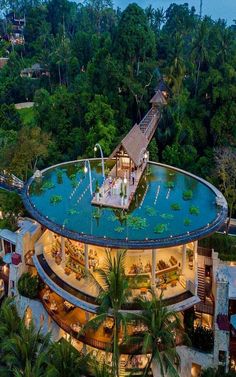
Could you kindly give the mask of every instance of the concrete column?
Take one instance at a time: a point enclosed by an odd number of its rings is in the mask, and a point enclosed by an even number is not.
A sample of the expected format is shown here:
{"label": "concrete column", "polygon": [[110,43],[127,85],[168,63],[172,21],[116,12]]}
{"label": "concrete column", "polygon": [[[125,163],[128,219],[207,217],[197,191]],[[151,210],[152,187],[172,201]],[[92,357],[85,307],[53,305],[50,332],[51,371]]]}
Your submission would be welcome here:
{"label": "concrete column", "polygon": [[88,249],[88,245],[86,244],[84,244],[84,248],[85,264],[85,271],[87,272],[89,269],[89,262]]}
{"label": "concrete column", "polygon": [[156,249],[152,249],[152,269],[151,284],[152,287],[155,287],[155,282],[156,278],[155,280],[156,264],[156,254],[157,250]]}
{"label": "concrete column", "polygon": [[193,257],[194,261],[194,280],[195,290],[195,294],[197,294],[198,280],[198,268],[197,257],[198,241],[195,241],[194,244],[194,259]]}
{"label": "concrete column", "polygon": [[61,249],[62,259],[62,263],[65,264],[65,258],[66,260],[65,255],[65,239],[62,235],[61,237]]}
{"label": "concrete column", "polygon": [[186,245],[185,243],[182,247],[182,274],[184,275],[186,271]]}
{"label": "concrete column", "polygon": [[2,250],[4,253],[5,256],[5,248],[4,243],[4,239],[1,239],[2,249]]}

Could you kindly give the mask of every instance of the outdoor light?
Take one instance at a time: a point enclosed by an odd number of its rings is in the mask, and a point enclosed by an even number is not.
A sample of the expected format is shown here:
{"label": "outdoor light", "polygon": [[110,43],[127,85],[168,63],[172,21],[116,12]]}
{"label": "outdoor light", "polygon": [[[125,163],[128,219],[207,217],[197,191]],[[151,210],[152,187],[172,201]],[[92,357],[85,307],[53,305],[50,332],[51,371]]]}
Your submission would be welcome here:
{"label": "outdoor light", "polygon": [[87,173],[88,171],[88,169],[86,165],[84,168],[84,173]]}
{"label": "outdoor light", "polygon": [[124,184],[127,184],[127,178],[125,176],[124,180]]}
{"label": "outdoor light", "polygon": [[94,150],[95,153],[97,151],[97,147],[95,145]]}
{"label": "outdoor light", "polygon": [[145,152],[144,157],[146,160],[148,156],[147,153],[147,152]]}

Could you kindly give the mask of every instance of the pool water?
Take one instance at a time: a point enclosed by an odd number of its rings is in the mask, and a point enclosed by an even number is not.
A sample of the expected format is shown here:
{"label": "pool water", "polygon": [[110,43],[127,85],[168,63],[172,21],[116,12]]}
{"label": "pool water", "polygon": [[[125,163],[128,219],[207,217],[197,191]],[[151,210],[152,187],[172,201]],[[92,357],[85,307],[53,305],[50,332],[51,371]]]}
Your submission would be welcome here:
{"label": "pool water", "polygon": [[[157,164],[149,163],[148,167],[140,182],[138,189],[128,211],[125,212],[119,209],[103,208],[97,207],[91,204],[91,196],[89,186],[89,174],[83,172],[84,162],[79,161],[58,166],[44,171],[42,179],[35,179],[31,182],[29,193],[31,202],[39,213],[56,224],[75,232],[101,237],[116,239],[142,240],[149,239],[157,239],[180,235],[197,230],[210,224],[217,216],[216,195],[211,188],[197,179],[174,169],[161,166]],[[101,165],[100,160],[91,161],[93,192],[96,186],[96,181],[101,185],[103,180],[101,172]],[[182,194],[190,190],[191,199],[185,200]]]}

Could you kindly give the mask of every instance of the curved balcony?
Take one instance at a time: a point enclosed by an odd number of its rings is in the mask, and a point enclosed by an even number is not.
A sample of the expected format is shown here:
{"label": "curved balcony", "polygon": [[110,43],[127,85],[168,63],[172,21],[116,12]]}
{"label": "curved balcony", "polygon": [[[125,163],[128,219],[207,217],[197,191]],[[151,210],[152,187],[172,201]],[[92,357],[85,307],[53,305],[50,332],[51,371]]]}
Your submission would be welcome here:
{"label": "curved balcony", "polygon": [[[96,313],[98,308],[96,297],[82,291],[77,288],[73,287],[64,280],[57,275],[55,273],[50,267],[42,254],[33,257],[34,264],[40,276],[47,285],[62,298],[70,302],[77,307],[81,308],[87,311],[92,313]],[[171,297],[164,298],[163,301],[167,306],[171,306],[171,310],[180,311],[185,310],[190,307],[196,304],[200,301],[197,296],[194,295],[188,290],[183,291],[183,292]],[[141,309],[135,301],[133,302],[128,302],[123,306],[122,310],[129,311],[136,311]]]}
{"label": "curved balcony", "polygon": [[[97,330],[91,329],[86,330],[84,334],[80,334],[80,330],[87,321],[85,312],[78,308],[73,307],[68,310],[65,306],[64,301],[61,297],[54,293],[50,293],[50,298],[46,301],[44,298],[44,290],[40,292],[40,298],[43,305],[45,309],[53,320],[57,323],[58,326],[71,336],[81,342],[87,345],[100,350],[108,352],[112,352],[112,328],[106,330],[106,326],[102,324]],[[121,354],[142,354],[142,344],[121,344],[120,349]],[[129,324],[127,328],[128,334],[129,336],[137,334],[135,331],[137,331],[137,326]],[[179,332],[176,336],[176,345],[179,345],[183,344],[183,333]],[[80,328],[77,332],[71,324],[80,322]],[[51,310],[51,302],[56,303],[56,310]]]}

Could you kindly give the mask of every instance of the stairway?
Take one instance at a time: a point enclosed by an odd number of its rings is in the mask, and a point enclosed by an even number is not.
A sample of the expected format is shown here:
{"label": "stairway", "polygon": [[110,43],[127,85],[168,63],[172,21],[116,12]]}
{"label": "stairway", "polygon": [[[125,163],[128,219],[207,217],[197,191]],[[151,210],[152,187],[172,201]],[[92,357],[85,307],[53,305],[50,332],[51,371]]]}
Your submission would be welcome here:
{"label": "stairway", "polygon": [[200,301],[205,302],[205,268],[203,267],[198,267],[198,286],[197,291],[198,297],[202,300]]}

